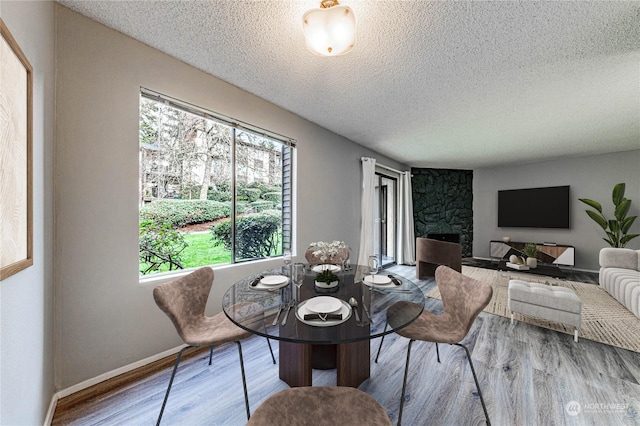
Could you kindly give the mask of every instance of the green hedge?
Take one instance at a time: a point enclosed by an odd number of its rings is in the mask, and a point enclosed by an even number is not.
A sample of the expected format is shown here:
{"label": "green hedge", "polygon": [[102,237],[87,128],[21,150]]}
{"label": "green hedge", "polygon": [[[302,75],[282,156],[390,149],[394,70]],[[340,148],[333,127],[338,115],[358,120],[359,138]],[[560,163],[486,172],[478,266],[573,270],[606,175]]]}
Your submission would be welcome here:
{"label": "green hedge", "polygon": [[168,224],[173,227],[181,227],[190,224],[201,223],[218,219],[230,216],[231,210],[228,203],[206,200],[158,200],[144,206],[140,210],[140,222],[151,221],[157,223]]}
{"label": "green hedge", "polygon": [[139,253],[141,264],[143,268],[140,272],[146,274],[159,271],[166,264],[169,270],[178,269],[183,269],[184,267],[181,261],[181,252],[188,246],[182,234],[167,223],[162,223],[149,220],[140,222],[139,229]]}
{"label": "green hedge", "polygon": [[253,202],[259,199],[262,193],[260,189],[256,188],[244,187],[237,187],[237,198],[243,200],[250,201],[248,202]]}
{"label": "green hedge", "polygon": [[253,212],[261,212],[267,210],[275,210],[279,208],[281,206],[271,201],[262,200],[258,200],[253,202],[249,204],[250,208]]}
{"label": "green hedge", "polygon": [[[279,233],[281,226],[281,215],[280,211],[268,210],[263,212],[250,214],[236,218],[236,257],[240,260],[252,259],[268,257],[278,248],[279,240]],[[214,241],[223,244],[225,248],[231,250],[231,222],[225,221],[211,227]]]}
{"label": "green hedge", "polygon": [[214,191],[212,187],[209,187],[207,198],[209,200],[223,202],[229,202],[232,200],[232,196],[231,192],[225,191]]}
{"label": "green hedge", "polygon": [[265,200],[280,204],[282,199],[282,193],[280,192],[266,192],[261,195],[261,199]]}

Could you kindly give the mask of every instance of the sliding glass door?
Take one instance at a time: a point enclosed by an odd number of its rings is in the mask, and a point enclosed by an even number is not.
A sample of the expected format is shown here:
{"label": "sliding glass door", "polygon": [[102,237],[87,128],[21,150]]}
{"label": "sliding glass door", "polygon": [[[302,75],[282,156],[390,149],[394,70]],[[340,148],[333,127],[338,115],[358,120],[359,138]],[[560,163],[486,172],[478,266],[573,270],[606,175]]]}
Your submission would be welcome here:
{"label": "sliding glass door", "polygon": [[374,249],[376,255],[379,259],[382,266],[390,265],[396,262],[397,210],[397,194],[398,182],[396,178],[390,177],[376,172],[375,189],[375,213],[376,211],[375,224]]}

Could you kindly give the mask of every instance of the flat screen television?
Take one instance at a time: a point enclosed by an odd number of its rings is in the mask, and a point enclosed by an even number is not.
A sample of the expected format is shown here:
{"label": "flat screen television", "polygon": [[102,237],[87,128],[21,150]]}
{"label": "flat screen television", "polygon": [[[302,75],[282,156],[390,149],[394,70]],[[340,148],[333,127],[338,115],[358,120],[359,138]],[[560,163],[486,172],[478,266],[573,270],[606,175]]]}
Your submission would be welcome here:
{"label": "flat screen television", "polygon": [[498,191],[498,227],[554,228],[569,228],[570,208],[569,186],[503,190]]}

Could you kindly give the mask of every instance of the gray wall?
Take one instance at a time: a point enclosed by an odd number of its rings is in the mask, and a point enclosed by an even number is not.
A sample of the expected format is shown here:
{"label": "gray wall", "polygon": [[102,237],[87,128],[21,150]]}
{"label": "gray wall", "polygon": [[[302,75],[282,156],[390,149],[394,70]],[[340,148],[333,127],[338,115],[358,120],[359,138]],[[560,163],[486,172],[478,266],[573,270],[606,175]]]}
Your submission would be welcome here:
{"label": "gray wall", "polygon": [[[514,241],[527,241],[542,242],[547,241],[576,246],[576,269],[597,270],[599,249],[609,246],[602,240],[604,232],[584,211],[587,207],[578,198],[589,198],[600,202],[608,218],[613,216],[611,192],[614,185],[619,182],[626,182],[626,197],[632,200],[630,215],[640,215],[640,150],[534,163],[474,170],[474,244],[473,254],[477,257],[489,257],[489,241],[508,236]],[[570,185],[570,229],[562,230],[514,228],[497,228],[497,190],[510,189]],[[640,236],[630,242],[626,247],[640,249]],[[631,228],[631,233],[640,233],[640,218]]]}
{"label": "gray wall", "polygon": [[[138,281],[138,124],[139,90],[142,86],[298,140],[295,196],[296,238],[294,246],[301,261],[305,249],[311,241],[341,239],[354,248],[354,259],[358,254],[360,214],[361,156],[373,156],[385,164],[398,169],[400,165],[252,95],[62,7],[57,5],[57,104],[55,209],[56,225],[56,382],[59,388],[65,388],[182,344],[170,321],[154,304],[151,292],[159,280]],[[241,265],[216,267],[214,285],[208,305],[208,314],[219,312],[223,295],[227,288],[242,277],[267,267],[281,265],[281,261],[265,261]]]}
{"label": "gray wall", "polygon": [[0,6],[0,15],[33,67],[33,226],[33,266],[26,269],[0,282],[0,425],[35,425],[44,423],[49,403],[54,392],[53,333],[53,238],[52,202],[54,111],[54,4],[50,2],[11,2],[1,1]]}

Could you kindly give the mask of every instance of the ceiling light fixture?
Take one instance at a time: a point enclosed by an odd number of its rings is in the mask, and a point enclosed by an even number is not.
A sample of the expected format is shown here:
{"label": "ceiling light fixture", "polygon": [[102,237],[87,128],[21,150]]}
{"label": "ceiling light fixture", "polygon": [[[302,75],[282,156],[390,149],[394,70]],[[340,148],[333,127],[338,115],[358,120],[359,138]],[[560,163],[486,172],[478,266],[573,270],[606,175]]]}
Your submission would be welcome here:
{"label": "ceiling light fixture", "polygon": [[350,51],[353,47],[355,43],[355,17],[352,10],[348,7],[344,6],[340,6],[338,0],[322,0],[320,8],[312,9],[306,12],[303,17],[303,28],[307,47],[315,54],[323,56],[336,56],[344,54]]}

